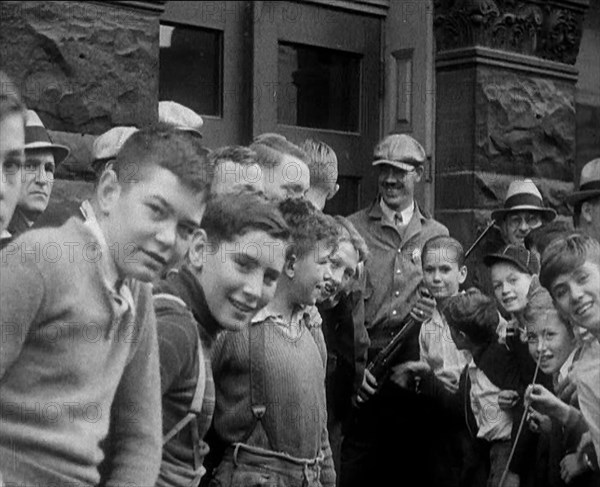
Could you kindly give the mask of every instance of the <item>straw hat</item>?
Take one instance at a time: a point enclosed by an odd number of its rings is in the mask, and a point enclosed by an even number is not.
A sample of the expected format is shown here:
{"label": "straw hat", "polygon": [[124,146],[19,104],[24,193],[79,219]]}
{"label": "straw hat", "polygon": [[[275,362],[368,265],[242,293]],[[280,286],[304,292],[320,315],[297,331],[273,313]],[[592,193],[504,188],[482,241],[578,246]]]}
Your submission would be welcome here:
{"label": "straw hat", "polygon": [[597,158],[590,161],[582,167],[579,188],[579,189],[567,197],[567,202],[572,205],[574,205],[585,200],[600,196],[600,158]]}
{"label": "straw hat", "polygon": [[555,210],[550,208],[544,207],[541,194],[531,179],[513,181],[509,187],[504,202],[503,208],[494,210],[491,215],[492,219],[499,221],[503,220],[508,214],[520,211],[527,211],[539,213],[546,222],[554,220],[557,214]]}

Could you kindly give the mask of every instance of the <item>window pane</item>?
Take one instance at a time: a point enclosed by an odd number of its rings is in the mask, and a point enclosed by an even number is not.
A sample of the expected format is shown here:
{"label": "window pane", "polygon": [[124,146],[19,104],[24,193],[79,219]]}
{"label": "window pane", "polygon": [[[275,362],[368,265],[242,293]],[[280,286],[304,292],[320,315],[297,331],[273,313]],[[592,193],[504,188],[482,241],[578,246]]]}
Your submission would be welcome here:
{"label": "window pane", "polygon": [[213,30],[160,24],[160,63],[159,96],[160,100],[172,100],[182,104],[201,114],[221,116],[221,48],[222,36],[220,31]]}
{"label": "window pane", "polygon": [[278,43],[278,80],[279,84],[278,109],[278,123],[314,128],[357,132],[359,128],[360,76],[361,55],[328,49],[289,43]]}

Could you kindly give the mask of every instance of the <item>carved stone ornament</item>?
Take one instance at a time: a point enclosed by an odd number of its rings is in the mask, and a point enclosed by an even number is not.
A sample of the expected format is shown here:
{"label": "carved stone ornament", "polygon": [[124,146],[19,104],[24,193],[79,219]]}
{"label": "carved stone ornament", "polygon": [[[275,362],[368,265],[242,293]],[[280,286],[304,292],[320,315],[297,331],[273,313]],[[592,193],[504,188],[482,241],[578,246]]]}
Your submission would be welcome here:
{"label": "carved stone ornament", "polygon": [[582,0],[553,0],[549,1],[535,0],[524,1],[510,0],[434,0],[434,21],[437,52],[475,46],[483,46],[500,50],[519,53],[568,64],[575,64],[581,39],[584,14],[589,2]]}

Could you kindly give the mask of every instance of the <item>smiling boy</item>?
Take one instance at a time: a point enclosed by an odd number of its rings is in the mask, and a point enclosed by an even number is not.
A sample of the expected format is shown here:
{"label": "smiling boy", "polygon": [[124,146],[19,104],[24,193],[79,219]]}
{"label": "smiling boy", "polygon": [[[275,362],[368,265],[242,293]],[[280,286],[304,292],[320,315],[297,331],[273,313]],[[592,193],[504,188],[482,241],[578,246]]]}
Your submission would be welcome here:
{"label": "smiling boy", "polygon": [[600,243],[591,237],[578,234],[574,234],[564,239],[556,240],[546,248],[542,257],[542,265],[539,282],[549,291],[558,310],[569,319],[572,324],[586,328],[596,339],[584,345],[578,367],[576,383],[581,411],[588,425],[597,455],[600,459],[600,385],[600,346],[598,341],[600,337]]}
{"label": "smiling boy", "polygon": [[210,201],[202,222],[202,230],[196,234],[184,263],[179,270],[170,272],[166,279],[156,284],[154,290],[160,354],[164,444],[162,462],[157,486],[197,486],[204,471],[202,463],[209,449],[203,439],[211,423],[215,399],[215,391],[209,357],[216,337],[223,330],[238,331],[246,327],[250,321],[272,298],[285,261],[285,250],[289,236],[289,229],[275,204],[255,193],[244,193],[223,195]]}
{"label": "smiling boy", "polygon": [[13,215],[20,194],[22,167],[24,160],[24,132],[25,110],[20,99],[13,90],[15,84],[0,70],[0,248],[7,244],[11,236],[6,229]]}
{"label": "smiling boy", "polygon": [[[0,437],[0,470],[7,484],[24,485],[153,485],[159,469],[161,428],[158,357],[155,320],[149,282],[184,255],[201,220],[210,181],[206,171],[206,153],[187,135],[161,126],[135,132],[126,142],[112,166],[103,172],[92,200],[81,204],[81,218],[73,217],[60,227],[27,232],[3,249],[0,276],[1,285],[0,312],[3,339],[0,360],[0,406],[3,410]],[[104,479],[97,469],[104,456],[99,443],[107,437],[110,429],[110,456],[103,465]]]}
{"label": "smiling boy", "polygon": [[225,333],[216,341],[213,366],[216,388],[216,402],[214,425],[216,435],[227,447],[211,485],[227,486],[268,484],[281,486],[304,485],[311,487],[335,485],[335,476],[326,426],[325,376],[326,354],[320,317],[314,306],[330,276],[330,256],[335,251],[338,234],[332,219],[321,213],[310,202],[300,199],[287,199],[279,206],[292,234],[292,244],[287,250],[285,264],[272,301],[252,319],[248,333]]}

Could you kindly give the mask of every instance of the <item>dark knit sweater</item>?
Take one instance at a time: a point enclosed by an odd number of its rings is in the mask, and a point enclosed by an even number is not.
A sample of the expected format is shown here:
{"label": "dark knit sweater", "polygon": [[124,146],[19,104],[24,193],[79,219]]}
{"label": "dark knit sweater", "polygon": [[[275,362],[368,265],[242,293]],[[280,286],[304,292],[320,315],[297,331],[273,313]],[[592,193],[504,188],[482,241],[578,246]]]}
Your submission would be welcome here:
{"label": "dark knit sweater", "polygon": [[[244,442],[251,445],[286,453],[295,457],[311,459],[323,454],[324,458],[321,480],[324,486],[335,486],[335,475],[326,426],[327,417],[325,393],[325,378],[326,350],[318,313],[313,307],[314,312],[311,316],[311,330],[302,324],[300,336],[292,339],[281,324],[275,324],[276,318],[251,323],[250,331],[236,333],[226,332],[217,339],[213,354],[213,369],[217,393],[214,426],[218,438],[226,444]],[[265,352],[263,374],[266,411],[260,425],[255,428],[255,420],[251,409],[249,347],[250,339],[259,339],[255,327],[265,327]]]}
{"label": "dark knit sweater", "polygon": [[[220,327],[210,312],[202,288],[187,267],[183,267],[180,271],[169,273],[168,277],[154,285],[154,294],[167,293],[181,298],[186,304],[186,308],[174,301],[160,300],[155,301],[159,343],[162,399],[163,409],[163,434],[167,434],[189,411],[196,387],[199,369],[198,356],[198,339],[200,338],[205,358],[210,355],[212,346]],[[190,423],[163,447],[163,462],[193,470],[193,447]],[[214,384],[211,370],[207,366],[203,410],[206,410],[205,420],[198,424],[199,437],[203,438],[209,428],[214,408]],[[208,445],[202,440],[201,450],[205,456],[208,452]]]}
{"label": "dark knit sweater", "polygon": [[91,231],[81,220],[71,219],[62,227],[27,232],[2,251],[0,267],[0,321],[2,336],[0,355],[0,471],[7,485],[97,485],[100,481],[98,467],[104,456],[99,443],[107,436],[110,423],[113,454],[103,483],[108,486],[129,484],[143,486],[152,485],[157,475],[161,449],[160,434],[161,429],[158,354],[155,321],[149,285],[129,281],[135,313],[127,312],[120,317],[116,313],[114,291],[107,286],[102,259],[94,258],[97,243]]}

